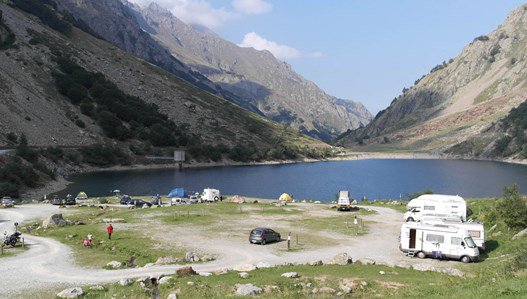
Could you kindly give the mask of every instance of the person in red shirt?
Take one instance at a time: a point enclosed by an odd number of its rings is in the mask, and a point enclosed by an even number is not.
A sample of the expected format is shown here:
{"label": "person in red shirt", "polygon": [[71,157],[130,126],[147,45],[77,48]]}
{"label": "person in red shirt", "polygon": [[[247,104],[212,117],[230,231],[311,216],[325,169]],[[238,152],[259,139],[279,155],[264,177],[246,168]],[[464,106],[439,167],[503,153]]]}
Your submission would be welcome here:
{"label": "person in red shirt", "polygon": [[108,236],[109,240],[111,240],[111,236],[113,232],[113,227],[111,223],[110,223],[108,227],[107,228]]}

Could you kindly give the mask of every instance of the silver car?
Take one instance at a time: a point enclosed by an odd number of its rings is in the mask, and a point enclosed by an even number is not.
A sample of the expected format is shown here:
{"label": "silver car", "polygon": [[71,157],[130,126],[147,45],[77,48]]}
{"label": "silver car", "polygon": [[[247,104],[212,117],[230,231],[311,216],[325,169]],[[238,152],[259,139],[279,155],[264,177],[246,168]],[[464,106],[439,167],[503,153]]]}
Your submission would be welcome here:
{"label": "silver car", "polygon": [[14,203],[11,197],[7,196],[4,196],[1,203],[3,207],[13,207],[14,205]]}
{"label": "silver car", "polygon": [[260,243],[258,244],[264,245],[269,242],[277,242],[281,240],[281,235],[273,230],[269,228],[256,228],[251,231],[249,238],[249,242],[252,243]]}

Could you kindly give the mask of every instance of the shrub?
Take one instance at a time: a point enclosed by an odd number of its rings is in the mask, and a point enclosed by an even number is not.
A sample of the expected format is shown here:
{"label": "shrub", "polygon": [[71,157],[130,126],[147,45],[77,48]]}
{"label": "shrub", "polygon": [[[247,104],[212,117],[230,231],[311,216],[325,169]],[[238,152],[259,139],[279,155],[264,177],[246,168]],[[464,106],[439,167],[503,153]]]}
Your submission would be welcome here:
{"label": "shrub", "polygon": [[15,133],[11,132],[10,132],[6,134],[6,137],[9,142],[13,143],[17,143],[18,139],[17,135]]}
{"label": "shrub", "polygon": [[71,25],[60,17],[55,10],[57,5],[51,0],[11,0],[12,5],[20,9],[36,16],[45,24],[51,28],[64,34],[69,34],[71,31]]}
{"label": "shrub", "polygon": [[85,124],[81,119],[77,119],[76,121],[75,119],[75,124],[79,127],[81,128],[85,128]]}
{"label": "shrub", "polygon": [[254,145],[241,145],[239,144],[235,146],[235,147],[231,149],[229,154],[229,158],[234,161],[247,162],[247,161],[256,159],[255,155],[257,151]]}
{"label": "shrub", "polygon": [[100,204],[107,204],[109,202],[107,198],[99,198],[98,200]]}
{"label": "shrub", "polygon": [[61,148],[48,146],[42,153],[45,157],[55,162],[59,161],[60,160],[64,157],[64,152]]}
{"label": "shrub", "polygon": [[509,228],[514,229],[522,229],[527,227],[527,206],[521,197],[519,193],[517,185],[512,185],[504,188],[502,198],[498,202],[496,210],[498,216]]}
{"label": "shrub", "polygon": [[82,157],[82,161],[85,163],[96,166],[107,167],[119,164],[124,165],[130,165],[130,160],[129,156],[124,153],[121,149],[112,146],[102,145],[95,145],[80,149]]}
{"label": "shrub", "polygon": [[17,147],[15,152],[17,156],[21,157],[30,162],[35,162],[38,158],[38,153],[35,151],[29,148],[26,136],[22,134],[19,141],[19,145]]}
{"label": "shrub", "polygon": [[89,116],[93,116],[94,114],[94,106],[92,103],[88,102],[82,102],[80,105],[80,109],[82,114]]}

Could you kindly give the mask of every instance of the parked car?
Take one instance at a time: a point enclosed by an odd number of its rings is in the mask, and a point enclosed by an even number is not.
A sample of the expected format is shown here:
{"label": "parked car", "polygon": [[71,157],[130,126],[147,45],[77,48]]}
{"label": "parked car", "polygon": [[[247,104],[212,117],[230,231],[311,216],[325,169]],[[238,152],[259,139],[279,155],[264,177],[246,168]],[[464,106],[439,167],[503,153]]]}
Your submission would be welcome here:
{"label": "parked car", "polygon": [[76,202],[75,198],[71,195],[69,193],[65,200],[65,204],[68,205],[75,205],[76,203]]}
{"label": "parked car", "polygon": [[132,200],[128,195],[125,195],[121,198],[120,203],[120,204],[125,205],[131,204],[130,203],[131,199]]}
{"label": "parked car", "polygon": [[249,238],[249,242],[252,243],[259,243],[262,245],[264,245],[269,242],[275,241],[277,242],[281,240],[281,235],[273,230],[269,228],[256,228],[251,231]]}
{"label": "parked car", "polygon": [[133,205],[137,207],[142,207],[146,204],[149,207],[153,206],[152,205],[152,203],[139,199],[131,199],[128,204],[129,205]]}
{"label": "parked car", "polygon": [[186,204],[188,203],[185,200],[185,199],[178,197],[176,197],[171,199],[171,205]]}
{"label": "parked car", "polygon": [[3,207],[13,207],[14,205],[14,203],[11,197],[7,196],[4,196],[2,199],[1,203]]}
{"label": "parked car", "polygon": [[54,195],[52,198],[52,204],[55,205],[63,205],[63,201],[58,195]]}

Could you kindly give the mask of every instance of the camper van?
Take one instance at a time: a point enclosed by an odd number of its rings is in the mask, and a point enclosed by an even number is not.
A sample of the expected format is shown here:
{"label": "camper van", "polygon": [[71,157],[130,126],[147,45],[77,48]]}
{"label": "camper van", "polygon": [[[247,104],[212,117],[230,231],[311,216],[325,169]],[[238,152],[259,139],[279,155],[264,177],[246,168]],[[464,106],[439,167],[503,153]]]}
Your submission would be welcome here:
{"label": "camper van", "polygon": [[465,200],[459,196],[431,194],[425,194],[409,201],[407,205],[407,211],[404,215],[404,220],[408,222],[411,221],[419,221],[424,216],[456,217],[463,221],[466,221],[467,213],[467,209]]}
{"label": "camper van", "polygon": [[201,196],[202,201],[207,202],[211,202],[223,200],[220,192],[218,189],[205,188]]}
{"label": "camper van", "polygon": [[349,191],[347,190],[340,190],[337,204],[337,208],[339,211],[346,210],[348,211],[351,210],[351,204],[349,196]]}
{"label": "camper van", "polygon": [[466,229],[458,228],[453,226],[441,225],[435,225],[412,222],[402,224],[400,238],[400,249],[409,256],[416,256],[420,258],[431,257],[442,259],[446,258],[459,260],[465,263],[478,261],[479,255],[479,251],[474,241]]}
{"label": "camper van", "polygon": [[445,217],[441,217],[439,218],[431,216],[425,216],[421,218],[421,223],[435,225],[444,225],[457,227],[459,228],[466,229],[480,250],[485,250],[485,232],[483,223],[474,221],[475,222],[462,222],[459,218]]}

